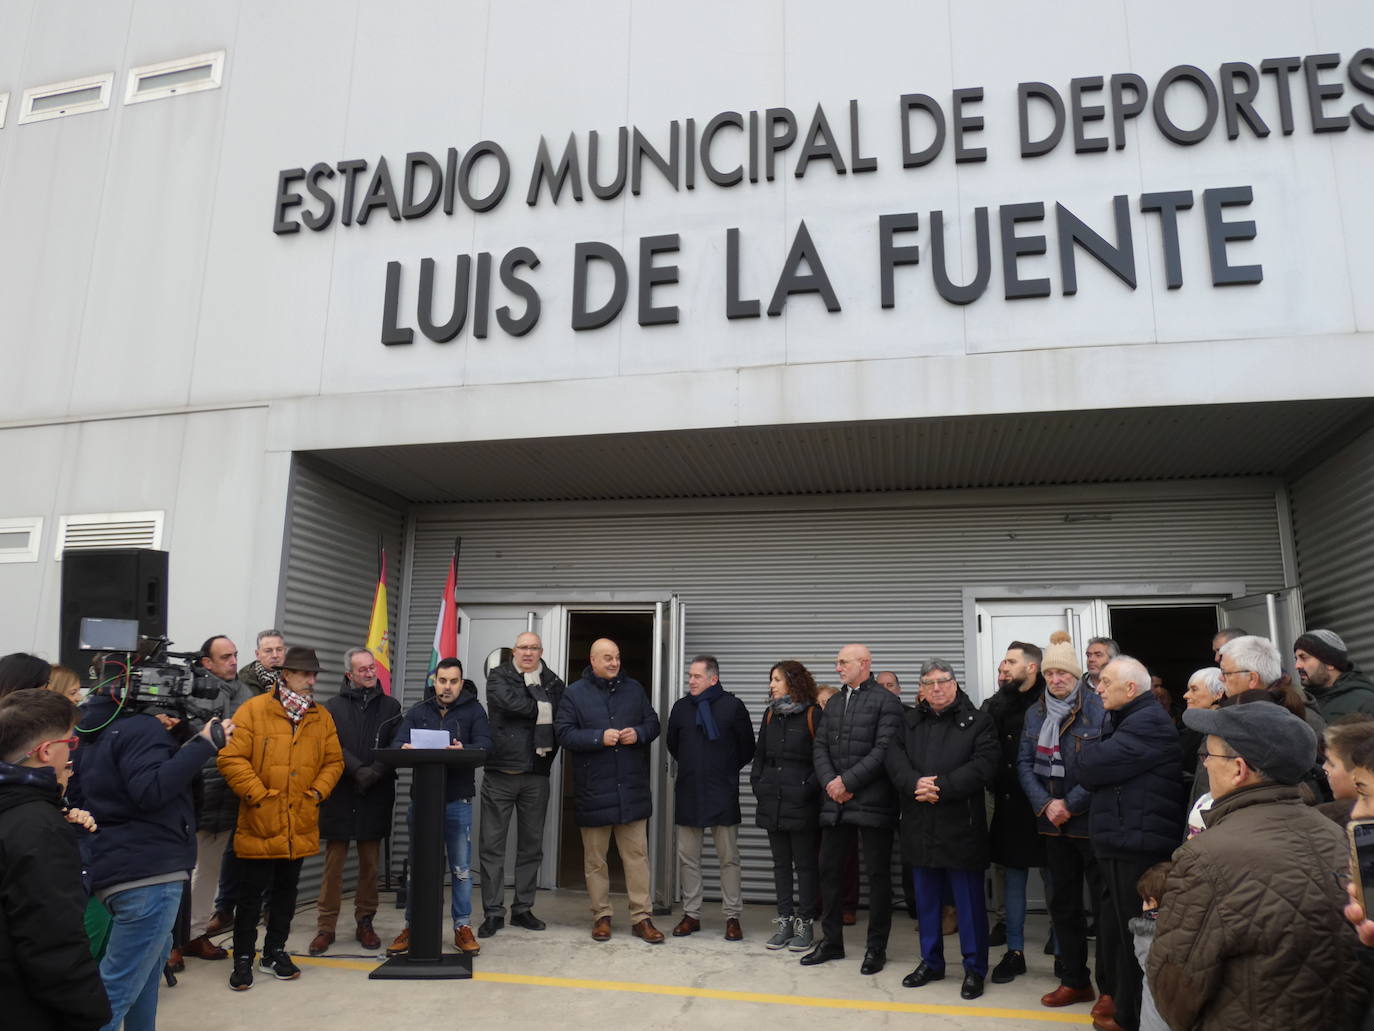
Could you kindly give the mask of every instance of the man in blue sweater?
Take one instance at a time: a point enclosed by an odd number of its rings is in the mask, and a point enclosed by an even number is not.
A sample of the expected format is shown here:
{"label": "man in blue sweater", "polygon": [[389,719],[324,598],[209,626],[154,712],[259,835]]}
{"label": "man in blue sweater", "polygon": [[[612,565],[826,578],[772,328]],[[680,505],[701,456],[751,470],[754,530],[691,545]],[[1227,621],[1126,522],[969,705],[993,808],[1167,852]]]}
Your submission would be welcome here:
{"label": "man in blue sweater", "polygon": [[[491,740],[487,715],[475,693],[464,693],[462,666],[456,658],[440,660],[434,675],[434,694],[411,708],[401,721],[391,745],[409,749],[411,730],[443,730],[449,733],[449,748],[491,749]],[[475,775],[472,769],[451,767],[446,771],[445,840],[452,877],[451,907],[455,947],[466,953],[477,954],[481,948],[470,925],[472,905],[471,854],[472,800],[475,791]],[[389,956],[401,955],[409,950],[410,909],[408,896],[406,916],[407,926],[386,950]],[[413,806],[407,820],[413,820]]]}

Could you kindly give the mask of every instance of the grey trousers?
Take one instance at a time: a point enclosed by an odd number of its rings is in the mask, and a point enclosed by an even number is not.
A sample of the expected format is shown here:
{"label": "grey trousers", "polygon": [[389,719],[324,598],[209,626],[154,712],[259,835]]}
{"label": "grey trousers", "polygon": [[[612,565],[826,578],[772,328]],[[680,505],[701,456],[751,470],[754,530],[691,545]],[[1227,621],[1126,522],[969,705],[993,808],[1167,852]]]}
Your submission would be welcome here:
{"label": "grey trousers", "polygon": [[[678,825],[675,829],[684,915],[700,918],[703,899],[701,860],[705,828]],[[722,911],[725,918],[739,918],[742,912],[741,875],[737,838],[738,825],[711,827],[712,837],[719,861],[722,898]]]}
{"label": "grey trousers", "polygon": [[543,854],[542,842],[550,790],[549,778],[535,773],[506,773],[488,769],[484,774],[480,800],[479,865],[484,916],[505,916],[504,872],[506,848],[512,812],[516,815],[516,860],[514,870],[514,896],[511,908],[513,913],[528,912],[533,906]]}

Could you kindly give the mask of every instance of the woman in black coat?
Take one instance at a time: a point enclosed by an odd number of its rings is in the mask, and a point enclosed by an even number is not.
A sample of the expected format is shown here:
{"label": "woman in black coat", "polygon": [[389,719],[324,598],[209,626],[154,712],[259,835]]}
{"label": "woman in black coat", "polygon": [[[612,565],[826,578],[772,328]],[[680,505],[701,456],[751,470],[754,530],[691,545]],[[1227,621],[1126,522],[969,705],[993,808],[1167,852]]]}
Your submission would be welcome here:
{"label": "woman in black coat", "polygon": [[990,860],[984,793],[995,777],[1000,751],[993,719],[977,709],[960,688],[949,665],[933,659],[921,667],[921,702],[905,715],[902,731],[890,741],[885,766],[901,800],[901,850],[905,862],[913,867],[923,961],[902,983],[915,988],[945,976],[940,902],[947,889],[955,900],[965,976],[961,995],[968,1000],[981,996],[988,965],[988,930],[982,875]]}
{"label": "woman in black coat", "polygon": [[[772,855],[777,904],[776,933],[766,942],[766,948],[806,952],[813,944],[819,884],[818,862],[820,791],[812,759],[812,746],[820,711],[814,679],[801,663],[789,659],[774,665],[770,672],[770,702],[761,721],[750,781],[757,801],[756,824],[767,831]],[[795,869],[800,905],[795,904],[792,889]]]}

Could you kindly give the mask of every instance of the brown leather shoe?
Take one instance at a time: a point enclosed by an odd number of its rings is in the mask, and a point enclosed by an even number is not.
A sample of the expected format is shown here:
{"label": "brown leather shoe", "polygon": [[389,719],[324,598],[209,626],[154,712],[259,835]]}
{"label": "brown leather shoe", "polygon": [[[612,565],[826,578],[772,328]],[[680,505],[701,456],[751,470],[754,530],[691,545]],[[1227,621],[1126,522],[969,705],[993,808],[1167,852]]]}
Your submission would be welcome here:
{"label": "brown leather shoe", "polygon": [[474,955],[480,952],[480,946],[471,927],[465,924],[455,929],[454,934],[454,944],[461,952]]}
{"label": "brown leather shoe", "polygon": [[206,929],[206,936],[212,936],[232,929],[234,921],[234,914],[229,911],[217,910],[208,922]]}
{"label": "brown leather shoe", "polygon": [[741,941],[743,937],[742,929],[739,921],[736,917],[727,919],[724,937],[726,941]]}
{"label": "brown leather shoe", "polygon": [[1040,1001],[1042,1006],[1054,1008],[1067,1006],[1080,1003],[1093,1001],[1096,997],[1095,991],[1090,987],[1077,989],[1062,984],[1053,991],[1041,997]]}
{"label": "brown leather shoe", "polygon": [[176,948],[170,950],[165,966],[174,973],[180,973],[185,971],[185,964],[181,950]]}
{"label": "brown leather shoe", "polygon": [[1114,1002],[1112,996],[1108,994],[1102,994],[1092,1008],[1090,1015],[1094,1021],[1110,1019],[1114,1019],[1115,1011]]}
{"label": "brown leather shoe", "polygon": [[182,951],[184,955],[191,956],[204,960],[222,960],[228,958],[228,952],[211,941],[208,936],[204,935],[188,942],[184,947]]}
{"label": "brown leather shoe", "polygon": [[1095,1031],[1125,1031],[1112,1017],[1102,1018],[1094,1019],[1092,1025]]}
{"label": "brown leather shoe", "polygon": [[699,919],[684,914],[684,915],[672,931],[673,936],[678,937],[682,937],[687,936],[700,930],[701,926]]}
{"label": "brown leather shoe", "polygon": [[361,944],[364,949],[375,950],[381,947],[381,942],[373,927],[371,918],[365,918],[357,922],[355,937]]}
{"label": "brown leather shoe", "polygon": [[632,933],[636,936],[651,944],[663,943],[665,936],[654,926],[648,917],[632,925]]}
{"label": "brown leather shoe", "polygon": [[387,947],[386,952],[387,956],[394,956],[404,954],[409,951],[409,941],[410,937],[409,930],[407,926],[394,940],[391,945]]}
{"label": "brown leather shoe", "polygon": [[336,939],[335,931],[320,930],[308,945],[308,954],[312,956],[322,955]]}
{"label": "brown leather shoe", "polygon": [[592,937],[595,941],[604,942],[611,940],[611,918],[608,916],[598,918],[595,922],[592,932]]}

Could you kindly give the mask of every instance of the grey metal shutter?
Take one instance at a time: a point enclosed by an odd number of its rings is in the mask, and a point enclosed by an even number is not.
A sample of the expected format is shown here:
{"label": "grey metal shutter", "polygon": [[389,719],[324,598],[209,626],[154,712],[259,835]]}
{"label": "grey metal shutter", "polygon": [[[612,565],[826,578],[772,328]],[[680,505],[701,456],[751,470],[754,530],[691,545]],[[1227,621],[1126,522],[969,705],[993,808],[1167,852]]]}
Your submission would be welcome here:
{"label": "grey metal shutter", "polygon": [[[1192,490],[1124,491],[1108,485],[1088,492],[1063,489],[967,495],[968,503],[930,505],[877,496],[854,505],[790,499],[503,506],[417,509],[407,671],[417,685],[427,663],[439,593],[454,535],[463,535],[458,596],[465,590],[504,591],[517,601],[521,591],[670,590],[681,594],[687,606],[686,653],[711,652],[721,660],[723,685],[746,701],[757,727],[766,697],[768,670],[778,659],[797,658],[822,682],[834,682],[833,659],[838,646],[856,640],[872,646],[877,664],[904,674],[911,693],[920,661],[940,655],[963,670],[962,587],[975,584],[1241,579],[1251,591],[1279,588],[1284,582],[1275,494],[1265,485],[1217,500],[1215,483],[1201,482]],[[746,774],[740,778],[744,819],[740,833],[745,895],[752,900],[773,899],[767,836],[753,824],[753,801]]]}
{"label": "grey metal shutter", "polygon": [[[397,630],[405,516],[394,507],[353,490],[297,459],[293,467],[285,540],[284,567],[276,626],[285,633],[288,646],[301,645],[316,649],[323,670],[317,681],[316,698],[321,704],[337,694],[342,681],[344,652],[350,647],[365,645],[377,575],[377,550],[379,538],[387,552],[389,621],[394,640]],[[318,895],[323,866],[322,855],[306,859],[300,879],[299,904],[313,904]],[[350,850],[344,888],[349,891],[356,876],[356,850]]]}
{"label": "grey metal shutter", "polygon": [[1374,430],[1369,431],[1294,482],[1290,489],[1294,532],[1307,626],[1332,628],[1345,640],[1352,658],[1367,669],[1374,666],[1374,506]]}

